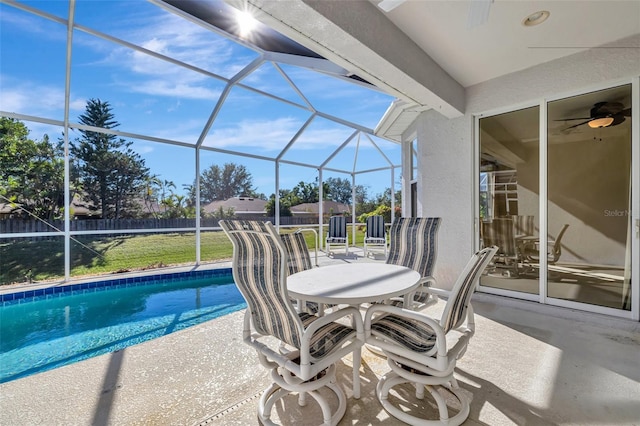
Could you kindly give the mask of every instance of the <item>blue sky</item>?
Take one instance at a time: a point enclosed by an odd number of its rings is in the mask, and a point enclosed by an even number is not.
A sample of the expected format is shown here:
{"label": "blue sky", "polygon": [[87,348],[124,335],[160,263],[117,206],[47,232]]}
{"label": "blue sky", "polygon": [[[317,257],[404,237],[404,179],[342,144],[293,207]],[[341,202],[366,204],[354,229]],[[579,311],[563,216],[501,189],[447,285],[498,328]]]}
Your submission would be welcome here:
{"label": "blue sky", "polygon": [[[83,31],[73,31],[73,44],[69,119],[73,124],[84,110],[87,99],[96,98],[110,103],[121,131],[191,144],[197,141],[225,86],[226,82],[212,77],[212,73],[229,79],[258,57],[257,53],[143,0],[111,1],[78,0],[76,4],[75,24],[173,58],[201,71],[192,70],[154,57]],[[281,65],[280,71],[271,63],[265,63],[231,90],[204,142],[205,146],[274,158],[309,118],[310,112],[297,106],[277,101],[249,89],[265,91],[301,105],[309,103],[317,110],[373,129],[394,98],[293,65]],[[1,3],[0,11],[0,110],[50,120],[63,121],[67,27],[59,23]],[[127,137],[155,175],[174,182],[179,188],[194,181],[194,149]],[[352,129],[317,117],[282,159],[319,165],[352,134]],[[228,162],[243,164],[251,171],[258,191],[269,195],[275,190],[274,163],[204,151],[201,155],[201,169]],[[355,167],[360,170],[384,167],[389,164],[363,135]],[[282,164],[280,188],[291,188],[301,181],[312,182],[317,175],[316,169]],[[68,13],[68,2],[61,0],[20,2],[65,20]],[[391,184],[388,171],[359,175],[357,183],[369,185],[372,196]],[[354,166],[357,138],[329,163],[328,167],[351,170]],[[45,132],[54,140],[62,134],[62,127],[23,120],[31,130],[31,138],[39,139]],[[394,164],[400,164],[400,149],[398,145],[372,137]],[[307,99],[302,99],[280,73],[284,72]],[[349,177],[343,173],[325,172],[324,177]]]}

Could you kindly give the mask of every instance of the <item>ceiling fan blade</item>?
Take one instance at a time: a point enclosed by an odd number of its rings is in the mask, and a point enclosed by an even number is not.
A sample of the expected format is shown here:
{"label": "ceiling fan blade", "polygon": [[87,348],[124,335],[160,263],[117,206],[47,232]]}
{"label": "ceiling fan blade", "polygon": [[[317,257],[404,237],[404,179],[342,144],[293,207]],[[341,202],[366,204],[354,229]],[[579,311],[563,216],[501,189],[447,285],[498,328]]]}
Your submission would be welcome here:
{"label": "ceiling fan blade", "polygon": [[596,117],[597,116],[605,116],[614,115],[620,113],[624,108],[623,104],[619,102],[599,102],[594,105],[590,112],[592,116]]}
{"label": "ceiling fan blade", "polygon": [[404,3],[405,0],[382,0],[378,5],[379,8],[386,12],[388,12],[394,9],[403,3]]}
{"label": "ceiling fan blade", "polygon": [[564,129],[562,130],[564,131],[569,130],[573,128],[575,128],[582,125],[589,123],[592,119],[588,119],[587,121],[584,121],[578,124],[568,127]]}
{"label": "ceiling fan blade", "polygon": [[467,28],[471,29],[475,27],[483,25],[488,19],[491,6],[494,0],[471,0],[468,15],[467,24]]}
{"label": "ceiling fan blade", "polygon": [[631,108],[627,108],[619,112],[618,114],[628,117],[632,116],[631,115]]}
{"label": "ceiling fan blade", "polygon": [[617,114],[613,116],[614,121],[609,125],[609,127],[618,125],[622,123],[626,120],[624,115],[620,114]]}

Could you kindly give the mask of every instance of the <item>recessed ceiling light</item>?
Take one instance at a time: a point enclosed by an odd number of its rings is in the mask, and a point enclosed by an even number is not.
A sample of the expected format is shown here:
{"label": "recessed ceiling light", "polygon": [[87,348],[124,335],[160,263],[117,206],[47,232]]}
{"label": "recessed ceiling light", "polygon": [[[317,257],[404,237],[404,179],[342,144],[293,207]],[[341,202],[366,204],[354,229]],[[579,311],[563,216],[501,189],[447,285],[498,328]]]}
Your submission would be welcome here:
{"label": "recessed ceiling light", "polygon": [[528,16],[522,21],[522,25],[529,27],[538,25],[542,23],[547,20],[550,15],[550,11],[539,11],[534,13],[533,13]]}

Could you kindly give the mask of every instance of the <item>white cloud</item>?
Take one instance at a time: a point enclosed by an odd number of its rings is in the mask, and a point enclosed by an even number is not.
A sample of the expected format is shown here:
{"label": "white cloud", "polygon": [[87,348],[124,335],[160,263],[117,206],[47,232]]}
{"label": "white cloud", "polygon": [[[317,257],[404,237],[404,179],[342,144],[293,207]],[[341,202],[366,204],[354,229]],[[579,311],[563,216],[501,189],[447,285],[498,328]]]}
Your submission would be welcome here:
{"label": "white cloud", "polygon": [[201,85],[193,85],[182,83],[176,83],[172,81],[156,79],[130,85],[130,89],[134,92],[152,95],[166,96],[183,98],[208,100],[217,99],[220,95],[220,91],[211,89]]}
{"label": "white cloud", "polygon": [[[255,148],[259,151],[264,152],[278,153],[282,150],[301,127],[303,122],[290,117],[273,120],[245,120],[228,127],[216,129],[206,137],[205,145],[218,148],[228,148],[232,147],[239,148],[244,151],[248,148]],[[347,136],[343,130],[334,128],[315,128],[306,130],[294,144],[295,149],[322,149],[332,146],[337,146],[343,143]]]}
{"label": "white cloud", "polygon": [[154,146],[146,144],[136,144],[135,149],[136,152],[141,155],[149,153],[154,151],[155,150]]}
{"label": "white cloud", "polygon": [[[2,87],[2,96],[0,96],[0,110],[44,117],[62,120],[64,108],[64,89],[52,85],[19,79],[0,74],[0,87]],[[85,99],[70,99],[70,110],[78,109],[83,110],[86,104]]]}
{"label": "white cloud", "polygon": [[214,126],[214,131],[206,137],[205,144],[212,147],[223,148],[235,147],[238,148],[257,148],[261,151],[266,152],[279,152],[290,140],[302,123],[292,118],[288,117],[275,120],[244,120],[227,127],[219,129]]}
{"label": "white cloud", "polygon": [[[126,37],[142,47],[226,77],[232,76],[252,59],[245,57],[248,55],[238,55],[233,43],[201,27],[172,14],[163,14],[143,21],[134,32],[127,34]],[[138,73],[156,75],[160,72],[166,72],[165,66],[159,71],[157,60],[139,52],[135,52],[131,58],[130,68]],[[149,61],[154,63],[154,67],[149,67]],[[183,74],[185,70],[177,67]],[[175,66],[168,64],[170,68]],[[201,78],[206,78],[200,74]]]}

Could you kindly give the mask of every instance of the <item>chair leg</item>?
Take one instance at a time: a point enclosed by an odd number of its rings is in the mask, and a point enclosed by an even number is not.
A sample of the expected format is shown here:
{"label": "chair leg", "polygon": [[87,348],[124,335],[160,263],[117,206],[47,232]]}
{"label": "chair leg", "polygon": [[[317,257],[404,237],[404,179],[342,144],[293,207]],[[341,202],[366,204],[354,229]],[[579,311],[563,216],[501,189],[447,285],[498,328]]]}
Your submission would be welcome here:
{"label": "chair leg", "polygon": [[[303,381],[288,372],[284,372],[288,377],[281,375],[278,367],[271,369],[271,376],[273,383],[266,388],[261,397],[258,408],[258,416],[261,423],[267,426],[276,425],[270,418],[273,407],[276,402],[285,396],[291,393],[298,393],[302,401],[302,406],[306,405],[306,394],[310,395],[320,406],[323,416],[322,426],[335,426],[342,418],[346,411],[346,398],[343,391],[336,383],[336,367],[335,364],[327,368],[324,376],[306,381]],[[333,392],[337,398],[338,402],[338,406],[333,414],[330,405],[327,399],[317,391],[325,387]]]}
{"label": "chair leg", "polygon": [[361,389],[360,372],[359,372],[361,364],[361,348],[359,348],[353,352],[353,395],[355,399],[360,399],[361,393]]}
{"label": "chair leg", "polygon": [[[455,380],[452,376],[443,378],[425,375],[420,375],[411,373],[398,367],[384,376],[380,379],[376,388],[376,394],[383,408],[392,416],[410,425],[441,425],[454,426],[462,424],[467,418],[470,411],[469,402],[465,396],[460,390]],[[424,389],[427,389],[438,407],[438,419],[425,419],[414,416],[402,410],[391,403],[388,398],[389,392],[393,387],[406,383],[412,383],[416,388],[416,396],[424,396]],[[460,409],[458,413],[452,417],[449,417],[449,410],[444,397],[437,389],[444,388],[457,398],[460,404]],[[398,375],[398,368],[403,372]],[[390,363],[394,361],[389,360]]]}

